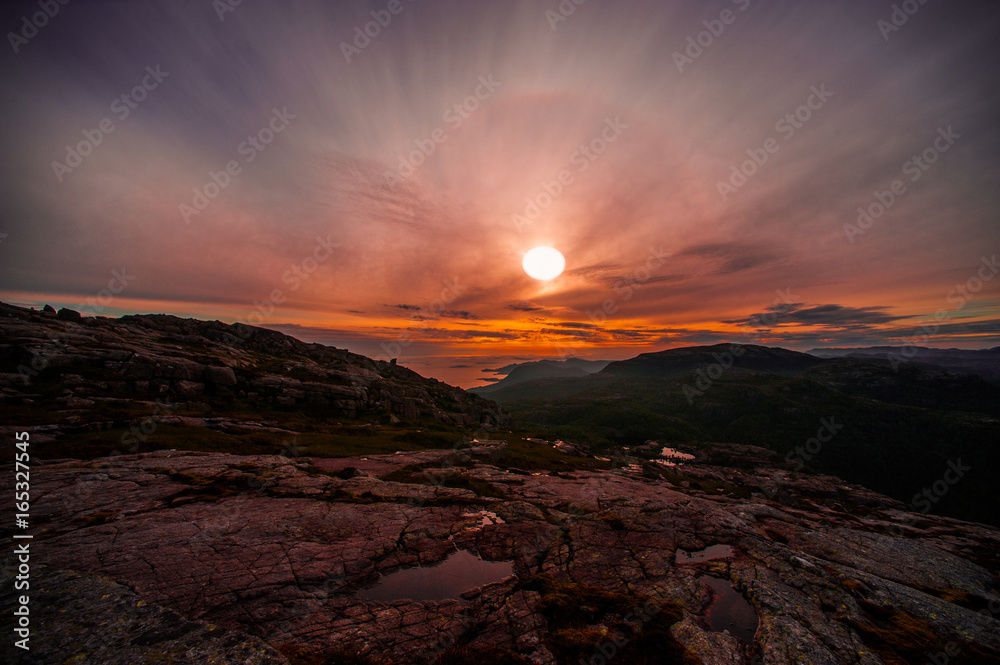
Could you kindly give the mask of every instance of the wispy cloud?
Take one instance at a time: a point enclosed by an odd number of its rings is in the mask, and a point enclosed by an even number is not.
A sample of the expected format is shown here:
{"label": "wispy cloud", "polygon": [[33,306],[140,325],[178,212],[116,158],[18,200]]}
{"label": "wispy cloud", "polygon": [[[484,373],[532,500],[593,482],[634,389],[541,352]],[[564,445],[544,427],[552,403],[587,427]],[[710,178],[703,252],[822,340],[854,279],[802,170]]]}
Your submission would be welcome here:
{"label": "wispy cloud", "polygon": [[[542,354],[562,346],[636,349],[737,339],[741,328],[767,320],[775,289],[792,288],[797,302],[762,330],[769,342],[797,346],[897,339],[947,305],[948,292],[972,276],[982,256],[999,250],[1000,90],[993,80],[1000,64],[1000,8],[994,3],[927,3],[888,44],[874,25],[886,8],[851,1],[757,3],[682,75],[671,58],[712,14],[703,4],[638,0],[589,4],[554,32],[534,0],[412,3],[350,64],[338,46],[371,16],[368,2],[244,3],[221,22],[210,3],[81,2],[71,20],[55,20],[0,72],[4,88],[5,158],[1,164],[0,298],[39,305],[49,301],[73,305],[106,289],[110,270],[126,266],[136,277],[114,303],[124,311],[167,311],[235,321],[263,307],[267,324],[367,353],[408,334],[411,352],[477,351]],[[60,183],[51,166],[111,114],[111,105],[157,64],[171,75]],[[1000,280],[989,281],[936,336],[942,344],[996,345]],[[819,84],[835,94],[724,202],[717,187],[777,133],[776,122],[797,110]],[[551,283],[536,283],[521,270],[522,254],[537,244],[557,246],[567,257],[566,272]],[[898,178],[907,188],[856,243],[848,242],[842,230]],[[902,169],[931,143],[941,126],[950,126],[964,137],[914,182]],[[177,209],[221,173],[232,159],[242,167],[188,226]],[[290,125],[247,162],[238,147],[264,129],[275,107],[296,115]],[[485,75],[501,83],[493,94],[455,116]],[[38,3],[18,0],[0,10],[13,27]],[[609,118],[627,126],[612,144],[600,138]],[[402,161],[417,165],[401,183],[386,180]],[[537,205],[531,224],[518,230],[510,217]],[[337,243],[329,258],[315,260],[321,242]],[[649,251],[663,252],[663,263],[648,270]]]}
{"label": "wispy cloud", "polygon": [[[837,304],[828,304],[805,307],[803,303],[794,303],[784,307],[780,306],[769,307],[765,312],[757,313],[743,319],[729,320],[722,322],[731,325],[759,327],[766,324],[769,328],[793,325],[802,325],[819,326],[827,328],[869,327],[912,318],[912,316],[892,314],[889,306],[850,307]],[[773,318],[773,323],[768,322]]]}

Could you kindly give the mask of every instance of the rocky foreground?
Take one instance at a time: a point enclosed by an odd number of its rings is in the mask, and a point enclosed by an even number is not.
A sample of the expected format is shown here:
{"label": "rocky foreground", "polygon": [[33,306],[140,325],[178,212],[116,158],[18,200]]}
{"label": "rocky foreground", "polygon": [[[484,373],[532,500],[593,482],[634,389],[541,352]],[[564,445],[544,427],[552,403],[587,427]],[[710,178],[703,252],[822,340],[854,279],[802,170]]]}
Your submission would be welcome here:
{"label": "rocky foreground", "polygon": [[[335,459],[163,451],[90,460],[33,462],[32,651],[15,653],[9,663],[170,663],[642,663],[767,664],[1000,663],[1000,531],[979,525],[904,512],[896,502],[838,479],[769,468],[767,450],[739,447],[740,468],[713,465],[710,453],[675,468],[648,464],[615,469],[550,472],[513,468],[504,443],[492,440],[464,450],[439,450]],[[440,563],[460,549],[492,561],[511,561],[511,574],[445,600],[364,600],[365,591],[397,570]],[[746,640],[712,625],[726,610],[726,582],[748,601],[755,615]],[[1,611],[9,617],[14,603],[8,565]]]}

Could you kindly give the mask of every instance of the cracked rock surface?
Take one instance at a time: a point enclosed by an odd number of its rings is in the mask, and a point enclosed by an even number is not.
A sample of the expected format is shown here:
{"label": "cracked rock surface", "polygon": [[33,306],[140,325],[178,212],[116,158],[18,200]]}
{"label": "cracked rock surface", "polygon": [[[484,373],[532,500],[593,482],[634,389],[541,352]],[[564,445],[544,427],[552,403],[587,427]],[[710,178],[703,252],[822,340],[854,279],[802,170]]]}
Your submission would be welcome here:
{"label": "cracked rock surface", "polygon": [[[68,571],[36,571],[32,610],[37,638],[30,640],[30,650],[12,649],[8,661],[11,665],[72,662],[76,665],[103,665],[107,663],[175,663],[179,665],[202,665],[206,663],[244,663],[248,665],[283,665],[288,661],[262,640],[201,621],[188,621],[176,612],[144,601],[129,588],[101,576],[83,575]],[[14,609],[12,603],[3,602],[4,615],[8,616]]]}
{"label": "cracked rock surface", "polygon": [[[751,471],[702,464],[686,466],[687,486],[635,469],[534,474],[500,467],[502,455],[474,449],[461,455],[445,450],[357,458],[313,459],[165,451],[92,460],[37,460],[32,471],[34,538],[32,550],[33,586],[34,643],[49,645],[29,662],[154,662],[279,663],[305,652],[333,657],[347,653],[372,663],[430,662],[454,643],[471,653],[503,649],[526,662],[552,664],[566,661],[568,635],[599,652],[618,620],[612,611],[594,610],[585,598],[642,598],[678,609],[668,635],[686,650],[690,663],[913,663],[953,644],[961,653],[949,663],[1000,662],[999,532],[992,528],[940,517],[907,514],[892,500],[834,478],[761,468]],[[362,602],[356,593],[397,570],[442,562],[459,549],[490,561],[512,561],[514,574],[443,601]],[[727,579],[751,606],[759,621],[752,644],[713,630],[704,616],[717,597],[699,578],[708,575]],[[388,475],[416,467],[428,478],[450,473],[465,478],[460,488]],[[720,543],[731,546],[724,556],[699,561],[678,560],[677,549],[694,552]],[[560,628],[557,601],[590,617],[584,627]],[[721,491],[710,484],[724,481],[741,491]],[[106,648],[85,636],[105,634]],[[5,607],[14,603],[5,580]]]}

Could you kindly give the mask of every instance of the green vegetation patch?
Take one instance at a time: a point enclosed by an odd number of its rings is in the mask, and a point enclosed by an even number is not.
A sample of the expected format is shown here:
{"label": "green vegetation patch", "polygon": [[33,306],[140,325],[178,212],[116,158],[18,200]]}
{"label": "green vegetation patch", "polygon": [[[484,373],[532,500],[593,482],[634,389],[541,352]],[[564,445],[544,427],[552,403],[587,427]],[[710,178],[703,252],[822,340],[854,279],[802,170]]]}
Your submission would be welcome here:
{"label": "green vegetation patch", "polygon": [[481,497],[493,497],[503,499],[509,499],[508,495],[500,488],[488,481],[476,478],[460,472],[450,471],[437,472],[431,471],[424,471],[425,465],[410,465],[384,475],[380,479],[384,481],[425,485],[433,487],[443,487],[468,490]]}
{"label": "green vegetation patch", "polygon": [[528,438],[534,438],[534,434],[518,433],[507,436],[507,449],[503,456],[495,459],[487,455],[478,455],[474,456],[478,461],[508,470],[561,472],[606,470],[611,468],[610,462],[587,457],[579,457],[565,454],[554,449],[551,445],[529,441]]}
{"label": "green vegetation patch", "polygon": [[[688,475],[675,473],[661,468],[658,469],[660,476],[674,485],[675,489],[682,492],[688,489],[699,491],[712,495],[725,495],[737,498],[748,499],[752,497],[753,489],[720,481],[715,481]],[[683,486],[684,481],[688,483],[687,487]]]}
{"label": "green vegetation patch", "polygon": [[223,431],[206,427],[177,425],[158,423],[153,428],[141,421],[133,427],[120,426],[98,431],[69,431],[58,436],[54,441],[33,446],[33,455],[43,459],[69,458],[91,459],[119,454],[145,453],[160,450],[194,451],[251,455],[284,455],[290,457],[307,456],[336,458],[453,447],[461,435],[457,432],[415,432],[406,428],[374,427],[361,427],[355,424],[326,426],[323,431],[307,431],[293,434],[234,428]]}
{"label": "green vegetation patch", "polygon": [[262,486],[264,477],[271,474],[265,471],[258,476],[250,475],[212,475],[177,472],[168,474],[170,478],[187,486],[177,494],[170,498],[172,502],[184,498],[189,498],[199,501],[214,501]]}

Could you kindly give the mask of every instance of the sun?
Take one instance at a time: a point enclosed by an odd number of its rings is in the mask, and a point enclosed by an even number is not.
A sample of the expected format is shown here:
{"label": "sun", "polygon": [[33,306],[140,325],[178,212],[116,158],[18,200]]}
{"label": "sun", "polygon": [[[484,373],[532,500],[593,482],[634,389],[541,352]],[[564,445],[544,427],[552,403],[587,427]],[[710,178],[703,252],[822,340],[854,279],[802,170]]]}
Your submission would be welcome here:
{"label": "sun", "polygon": [[525,254],[522,263],[525,273],[536,280],[545,281],[551,280],[559,276],[565,268],[565,259],[561,252],[551,247],[543,246],[532,249]]}

